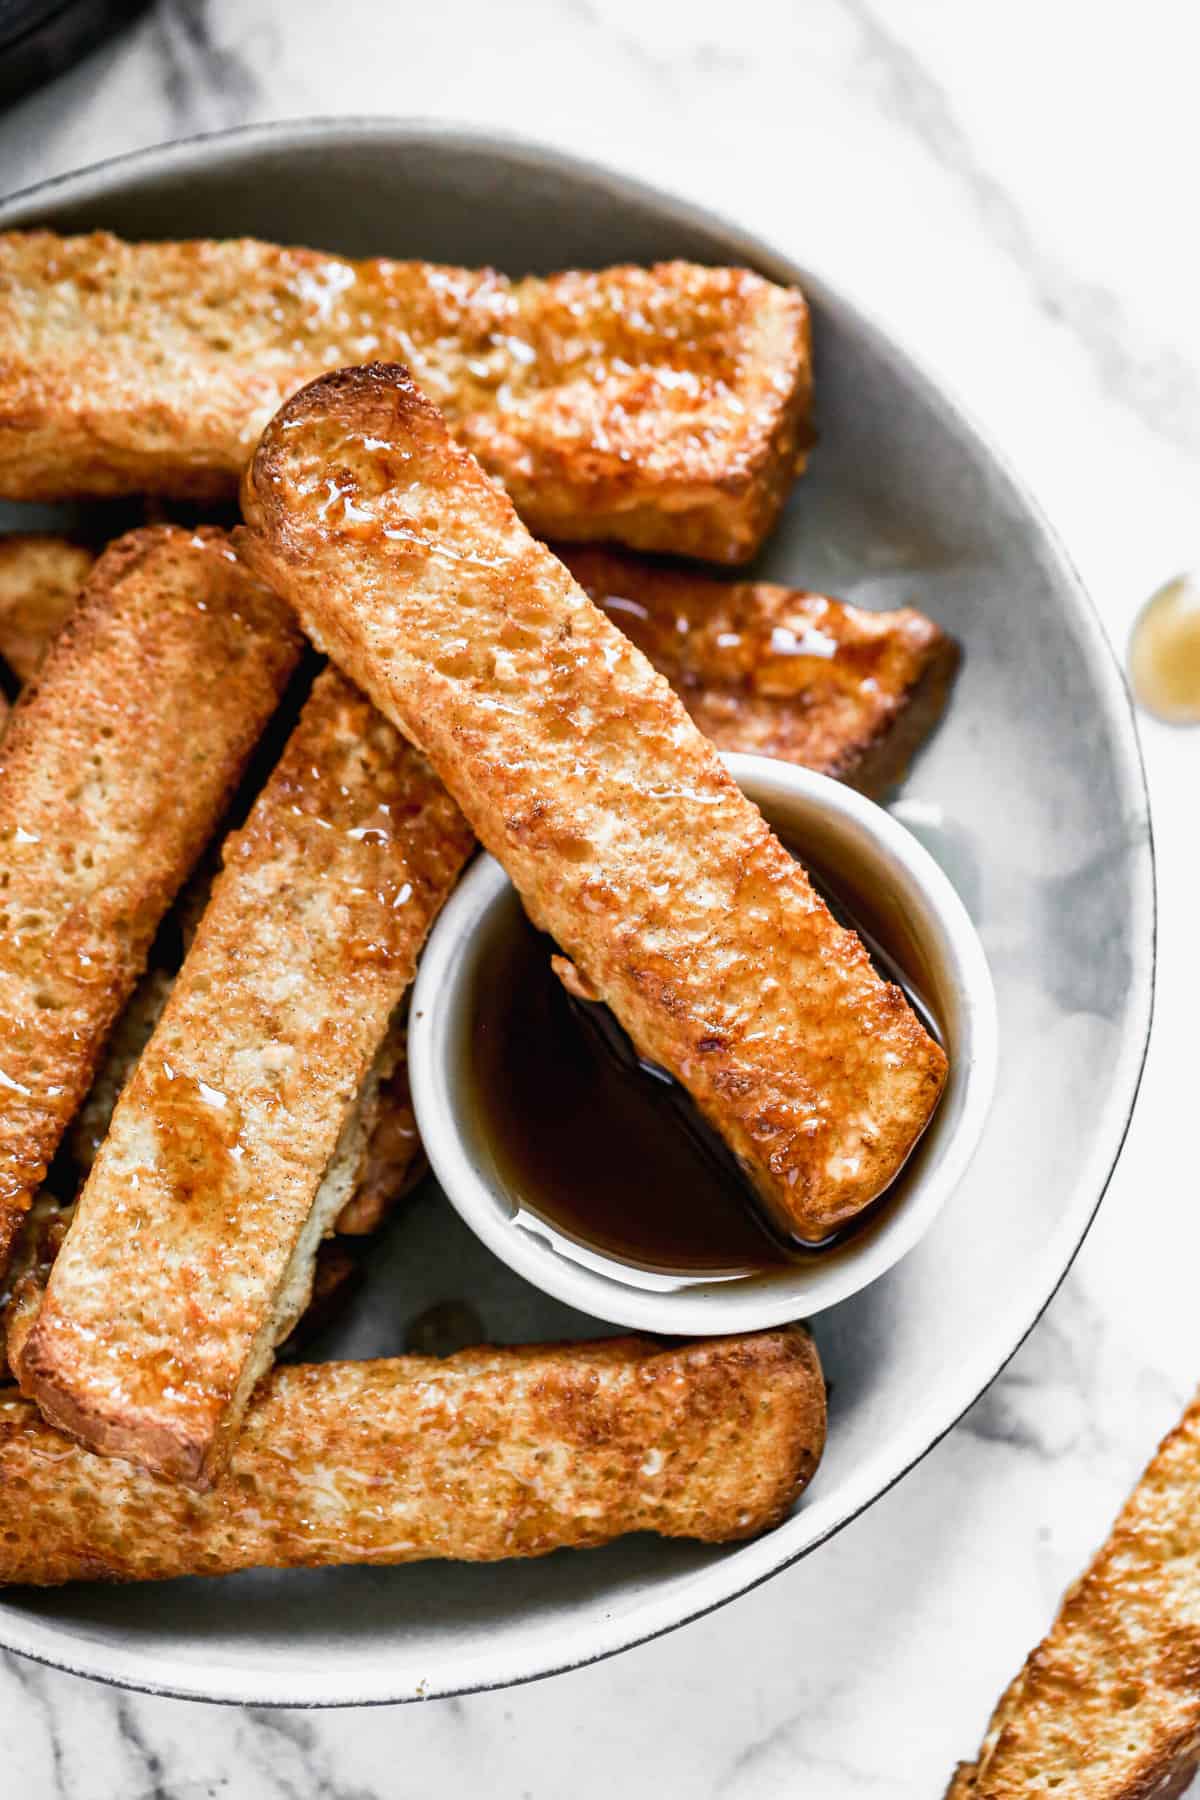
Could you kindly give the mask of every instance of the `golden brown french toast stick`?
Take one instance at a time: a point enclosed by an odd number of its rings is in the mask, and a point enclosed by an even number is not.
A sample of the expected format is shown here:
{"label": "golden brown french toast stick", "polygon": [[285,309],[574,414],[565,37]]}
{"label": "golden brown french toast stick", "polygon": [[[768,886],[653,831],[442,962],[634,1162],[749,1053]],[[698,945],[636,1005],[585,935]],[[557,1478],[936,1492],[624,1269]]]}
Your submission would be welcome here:
{"label": "golden brown french toast stick", "polygon": [[351,1194],[337,1217],[335,1229],[339,1235],[362,1237],[375,1233],[426,1172],[427,1165],[413,1107],[408,1072],[407,1043],[407,1016],[395,1015],[376,1062],[377,1081],[373,1093],[366,1096],[362,1150]]}
{"label": "golden brown french toast stick", "polygon": [[[362,1144],[352,1191],[336,1222],[337,1232],[352,1236],[373,1235],[425,1172],[426,1163],[413,1108],[407,1068],[407,1020],[398,1014],[394,1019],[361,1099]],[[174,984],[175,973],[150,966],[115,1025],[91,1087],[67,1135],[71,1170],[81,1182],[88,1175],[107,1133],[116,1103],[162,1014]]]}
{"label": "golden brown french toast stick", "polygon": [[162,527],[133,532],[113,545],[97,563],[82,598],[8,722],[0,755],[0,1268],[14,1232],[90,1082],[106,1038],[143,968],[156,927],[215,826],[299,656],[301,639],[285,606],[237,561],[225,532]]}
{"label": "golden brown french toast stick", "polygon": [[71,1219],[73,1209],[48,1190],[41,1189],[25,1213],[6,1268],[0,1279],[0,1380],[9,1380],[21,1344],[38,1311],[48,1276]]}
{"label": "golden brown french toast stick", "polygon": [[321,674],[282,755],[242,829],[225,842],[222,872],[155,1030],[121,1094],[16,1366],[21,1385],[51,1418],[94,1447],[203,1488],[221,1467],[255,1382],[308,1302],[316,1250],[349,1197],[363,1154],[362,1096],[393,1011],[412,979],[419,947],[473,844],[466,822],[422,759],[339,672]]}
{"label": "golden brown french toast stick", "polygon": [[1085,1575],[1067,1592],[1054,1625],[1001,1698],[976,1761],[956,1770],[947,1800],[1031,1800],[1051,1793],[1065,1800],[1170,1800],[1188,1787],[1200,1762],[1200,1508],[1200,1404],[1197,1398],[1159,1448]]}
{"label": "golden brown french toast stick", "polygon": [[80,237],[0,233],[0,495],[24,499],[145,492],[204,499],[232,492],[265,423],[284,399],[320,372],[373,357],[403,361],[487,468],[501,478],[535,532],[573,539],[607,539],[726,561],[747,559],[770,530],[807,446],[811,377],[808,312],[802,295],[742,269],[709,268],[678,262],[512,281],[496,273],[377,259],[360,262],[248,240],[129,244],[102,232]]}
{"label": "golden brown french toast stick", "polygon": [[95,553],[60,536],[41,534],[16,534],[0,537],[0,656],[22,683],[31,680],[54,637],[68,617],[96,560]]}
{"label": "golden brown french toast stick", "polygon": [[563,547],[559,555],[586,593],[627,634],[679,693],[697,726],[722,750],[763,754],[814,769],[876,796],[896,783],[942,714],[959,660],[957,644],[933,622],[912,608],[873,613],[820,594],[763,582],[722,582],[688,570],[599,549]]}
{"label": "golden brown french toast stick", "polygon": [[81,1185],[92,1167],[109,1128],[118,1097],[133,1072],[161,1016],[174,983],[174,974],[151,963],[136,985],[125,1008],[115,1022],[88,1093],[72,1121],[65,1140],[76,1185]]}
{"label": "golden brown french toast stick", "polygon": [[598,1545],[633,1530],[721,1542],[750,1537],[776,1524],[812,1476],[825,1442],[824,1389],[816,1353],[806,1331],[792,1328],[665,1348],[633,1337],[573,1345],[467,1349],[443,1360],[427,1357],[278,1367],[262,1385],[248,1412],[228,1469],[210,1493],[198,1496],[125,1463],[77,1448],[12,1392],[0,1398],[0,1582],[45,1585],[76,1579],[150,1579],[269,1566],[399,1563],[429,1558],[488,1561]]}
{"label": "golden brown french toast stick", "polygon": [[887,1186],[929,1119],[945,1078],[945,1059],[897,990],[877,977],[858,938],[838,927],[800,869],[727,773],[668,685],[519,521],[508,498],[459,445],[401,368],[377,366],[327,375],[294,398],[268,427],[245,484],[243,552],[295,607],[308,632],[428,756],[486,846],[508,869],[532,918],[571,956],[585,984],[612,1009],[642,1052],[677,1076],[733,1149],[778,1222],[807,1239],[822,1240]]}

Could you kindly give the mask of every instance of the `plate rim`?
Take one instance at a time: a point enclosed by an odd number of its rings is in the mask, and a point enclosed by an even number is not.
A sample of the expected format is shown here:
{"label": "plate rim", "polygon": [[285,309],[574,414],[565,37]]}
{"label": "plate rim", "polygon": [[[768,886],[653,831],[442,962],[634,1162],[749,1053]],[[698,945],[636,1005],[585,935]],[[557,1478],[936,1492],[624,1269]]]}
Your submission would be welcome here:
{"label": "plate rim", "polygon": [[215,1703],[306,1708],[376,1705],[494,1690],[569,1672],[675,1630],[747,1593],[819,1548],[896,1485],[953,1429],[1007,1365],[1035,1327],[1066,1277],[1104,1199],[1128,1135],[1146,1063],[1152,1027],[1157,959],[1157,872],[1145,765],[1131,697],[1099,615],[1058,533],[1006,454],[945,379],[840,281],[832,281],[713,210],[610,165],[524,135],[447,120],[379,115],[315,116],[202,133],[125,152],[26,187],[0,200],[0,231],[37,223],[36,215],[52,206],[101,200],[128,176],[146,173],[181,176],[227,151],[250,154],[320,141],[345,144],[376,138],[403,147],[463,149],[573,176],[655,210],[665,223],[718,234],[730,255],[829,298],[870,338],[873,350],[919,388],[930,410],[977,443],[1011,497],[1036,527],[1057,588],[1072,607],[1101,709],[1118,745],[1134,853],[1141,858],[1141,918],[1135,920],[1129,1025],[1114,1068],[1114,1120],[1081,1166],[1076,1207],[1063,1221],[1044,1258],[1050,1281],[1025,1302],[1015,1338],[992,1367],[961,1378],[945,1423],[917,1428],[895,1467],[881,1479],[873,1458],[860,1466],[835,1509],[816,1499],[772,1532],[692,1572],[661,1590],[614,1605],[581,1653],[567,1649],[570,1623],[541,1628],[500,1673],[482,1668],[496,1657],[448,1655],[440,1672],[415,1680],[386,1665],[369,1687],[340,1688],[336,1668],[314,1666],[311,1691],[298,1690],[290,1673],[285,1690],[257,1665],[189,1658],[172,1676],[161,1673],[162,1649],[112,1650],[78,1632],[0,1603],[0,1647],[52,1667],[136,1692]]}

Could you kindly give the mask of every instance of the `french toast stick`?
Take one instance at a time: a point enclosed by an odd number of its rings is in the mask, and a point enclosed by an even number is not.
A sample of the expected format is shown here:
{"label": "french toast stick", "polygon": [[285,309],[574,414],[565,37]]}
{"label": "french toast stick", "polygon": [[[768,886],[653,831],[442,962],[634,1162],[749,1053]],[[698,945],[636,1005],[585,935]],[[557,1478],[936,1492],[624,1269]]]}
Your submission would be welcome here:
{"label": "french toast stick", "polygon": [[48,1189],[41,1189],[24,1215],[5,1271],[0,1277],[0,1379],[14,1368],[16,1356],[39,1307],[49,1273],[71,1220],[73,1207]]}
{"label": "french toast stick", "polygon": [[307,632],[427,755],[488,849],[506,866],[534,923],[554,937],[593,994],[606,1002],[643,1054],[677,1077],[733,1150],[768,1208],[784,1229],[817,1242],[854,1217],[895,1175],[930,1118],[945,1079],[946,1060],[897,989],[880,980],[857,936],[840,928],[661,676],[521,525],[508,498],[461,446],[403,369],[378,365],[324,376],[290,401],[267,429],[244,483],[241,552],[295,607]]}
{"label": "french toast stick", "polygon": [[299,656],[301,639],[285,606],[236,560],[225,532],[162,527],[133,532],[112,545],[96,564],[81,599],[8,722],[0,750],[0,836],[3,895],[0,905],[0,1270],[18,1224],[89,1085],[105,1040],[143,968],[156,927],[212,831]]}
{"label": "french toast stick", "polygon": [[[335,1221],[338,1234],[358,1237],[372,1235],[420,1178],[426,1166],[408,1083],[406,1021],[398,1015],[393,1021],[368,1090],[362,1096],[362,1145],[351,1194]],[[68,1139],[73,1169],[84,1179],[89,1172],[107,1133],[118,1097],[130,1077],[164,1009],[174,984],[175,972],[151,967],[141,980],[115,1026],[92,1086],[71,1126]]]}
{"label": "french toast stick", "polygon": [[1188,1788],[1200,1761],[1200,1397],[1160,1446],[1086,1573],[1067,1593],[1052,1628],[998,1703],[977,1760],[956,1770],[947,1800],[1029,1800],[1052,1792],[1063,1800],[1170,1800]]}
{"label": "french toast stick", "polygon": [[427,1166],[415,1116],[408,1075],[407,1044],[407,1017],[395,1014],[377,1061],[377,1080],[373,1092],[367,1096],[362,1149],[351,1194],[336,1219],[335,1231],[342,1236],[363,1237],[373,1234],[419,1181]]}
{"label": "french toast stick", "polygon": [[23,500],[140,492],[204,499],[232,493],[263,427],[284,399],[322,371],[372,358],[403,361],[540,535],[617,541],[725,561],[749,558],[769,531],[807,448],[811,376],[808,315],[803,296],[743,269],[709,268],[678,262],[512,281],[494,272],[379,259],[361,262],[249,240],[130,244],[104,233],[65,238],[37,231],[0,234],[0,495]]}
{"label": "french toast stick", "polygon": [[255,1383],[308,1301],[316,1249],[349,1197],[363,1154],[362,1096],[430,924],[472,848],[469,827],[421,758],[339,672],[320,674],[280,760],[239,831],[226,840],[221,873],[157,1026],[119,1099],[48,1282],[40,1311],[15,1364],[22,1387],[52,1419],[94,1447],[203,1488],[217,1476]]}
{"label": "french toast stick", "polygon": [[32,679],[55,635],[71,613],[96,559],[95,553],[61,536],[49,534],[13,534],[0,537],[0,656],[22,684]]}
{"label": "french toast stick", "polygon": [[751,1537],[779,1522],[820,1461],[825,1429],[824,1388],[815,1349],[802,1327],[668,1347],[632,1337],[573,1345],[471,1349],[449,1356],[278,1367],[264,1382],[247,1413],[227,1472],[201,1496],[72,1444],[11,1391],[0,1397],[0,1582],[46,1585],[77,1579],[152,1579],[265,1567],[400,1563],[434,1557],[481,1562],[597,1545],[634,1530],[720,1542]]}
{"label": "french toast stick", "polygon": [[67,1132],[67,1142],[77,1181],[87,1178],[109,1128],[116,1103],[156,1027],[170,995],[176,975],[172,971],[151,966],[146,970],[114,1025],[92,1083]]}
{"label": "french toast stick", "polygon": [[815,593],[764,582],[723,582],[686,570],[604,550],[565,546],[557,553],[589,597],[623,630],[676,689],[699,729],[723,751],[741,751],[778,758],[828,774],[868,794],[879,795],[898,782],[943,712],[959,659],[958,646],[934,622],[912,608],[876,613]]}

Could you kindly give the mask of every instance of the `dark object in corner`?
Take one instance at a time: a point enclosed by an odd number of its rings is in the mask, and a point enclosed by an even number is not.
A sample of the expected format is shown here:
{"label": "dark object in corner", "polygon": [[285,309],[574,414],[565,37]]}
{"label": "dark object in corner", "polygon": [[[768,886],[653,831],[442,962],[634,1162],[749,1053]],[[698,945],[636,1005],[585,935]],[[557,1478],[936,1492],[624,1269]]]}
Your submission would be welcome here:
{"label": "dark object in corner", "polygon": [[0,0],[0,105],[9,104],[62,73],[144,9],[145,0]]}

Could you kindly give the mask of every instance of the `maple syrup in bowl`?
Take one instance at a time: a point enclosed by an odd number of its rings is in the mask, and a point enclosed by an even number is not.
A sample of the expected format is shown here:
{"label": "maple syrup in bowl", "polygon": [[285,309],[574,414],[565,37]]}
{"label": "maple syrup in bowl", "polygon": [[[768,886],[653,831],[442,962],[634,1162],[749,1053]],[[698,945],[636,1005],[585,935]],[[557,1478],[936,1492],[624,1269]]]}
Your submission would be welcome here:
{"label": "maple syrup in bowl", "polygon": [[496,1175],[515,1205],[514,1223],[582,1265],[603,1268],[611,1258],[624,1265],[626,1279],[649,1289],[668,1289],[697,1281],[734,1279],[783,1261],[786,1253],[760,1218],[739,1171],[677,1083],[643,1061],[605,1006],[573,999],[552,969],[553,941],[534,930],[510,886],[487,917],[484,956],[491,977],[476,988],[470,1029],[475,1051],[462,1100],[487,1145]]}
{"label": "maple syrup in bowl", "polygon": [[823,775],[754,756],[729,756],[726,763],[845,922],[855,925],[885,978],[899,982],[947,1051],[950,1072],[940,1106],[901,1174],[852,1229],[818,1248],[787,1237],[768,1219],[733,1158],[676,1082],[642,1059],[606,1008],[568,994],[551,965],[556,945],[532,928],[503,869],[488,856],[476,862],[443,912],[422,957],[410,1017],[410,1064],[418,1123],[437,1178],[463,1218],[504,1262],[545,1291],[604,1320],[641,1329],[685,1335],[754,1329],[818,1312],[876,1279],[921,1237],[963,1174],[986,1118],[995,1072],[996,1008],[984,955],[966,910],[929,852],[881,808]]}

